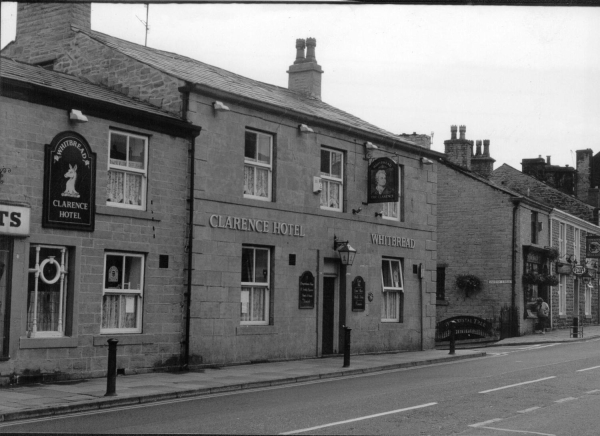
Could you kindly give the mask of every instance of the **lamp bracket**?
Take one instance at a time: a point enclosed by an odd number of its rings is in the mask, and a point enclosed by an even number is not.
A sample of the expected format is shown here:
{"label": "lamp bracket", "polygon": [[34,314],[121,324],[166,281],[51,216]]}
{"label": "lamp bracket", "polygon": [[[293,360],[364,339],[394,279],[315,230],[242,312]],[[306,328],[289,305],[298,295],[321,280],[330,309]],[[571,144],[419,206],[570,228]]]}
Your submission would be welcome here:
{"label": "lamp bracket", "polygon": [[341,246],[346,245],[350,242],[348,241],[339,241],[337,237],[337,236],[334,235],[334,250],[336,250]]}

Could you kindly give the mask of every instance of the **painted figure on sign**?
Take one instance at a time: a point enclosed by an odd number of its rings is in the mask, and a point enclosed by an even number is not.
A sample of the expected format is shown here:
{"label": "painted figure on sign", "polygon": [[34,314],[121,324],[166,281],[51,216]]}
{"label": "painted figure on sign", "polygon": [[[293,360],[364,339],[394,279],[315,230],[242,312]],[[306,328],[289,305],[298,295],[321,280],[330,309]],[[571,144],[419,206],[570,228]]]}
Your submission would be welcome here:
{"label": "painted figure on sign", "polygon": [[75,189],[75,183],[77,179],[77,164],[74,167],[69,164],[69,169],[64,177],[68,179],[66,183],[66,188],[62,195],[62,196],[79,198],[80,197],[79,193]]}
{"label": "painted figure on sign", "polygon": [[371,194],[379,196],[387,194],[393,194],[392,190],[387,186],[387,176],[385,170],[381,169],[376,172],[375,176],[376,184]]}

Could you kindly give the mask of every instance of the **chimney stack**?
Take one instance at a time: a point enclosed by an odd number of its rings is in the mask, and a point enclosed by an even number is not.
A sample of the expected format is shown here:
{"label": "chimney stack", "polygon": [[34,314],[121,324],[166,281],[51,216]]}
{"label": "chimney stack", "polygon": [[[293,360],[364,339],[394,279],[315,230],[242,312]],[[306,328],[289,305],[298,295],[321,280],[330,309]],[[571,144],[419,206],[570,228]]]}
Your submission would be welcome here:
{"label": "chimney stack", "polygon": [[549,155],[547,155],[547,165],[551,165],[551,156]]}
{"label": "chimney stack", "polygon": [[471,162],[473,155],[473,148],[474,144],[473,141],[467,140],[465,138],[466,126],[460,126],[460,138],[456,139],[457,125],[451,125],[451,139],[444,141],[445,153],[449,161],[466,169],[471,170]]}
{"label": "chimney stack", "polygon": [[466,131],[466,127],[465,125],[461,125],[459,128],[460,138],[458,138],[464,140],[465,138]]}
{"label": "chimney stack", "polygon": [[[296,45],[297,53],[295,62],[289,67],[288,74],[288,89],[297,92],[304,94],[307,96],[321,100],[321,76],[323,71],[316,61],[315,49],[316,47],[316,38],[307,38],[306,40],[302,39],[296,39]],[[307,47],[306,57],[304,57],[304,48]]]}
{"label": "chimney stack", "polygon": [[452,125],[451,128],[451,140],[453,140],[457,139],[457,127],[456,125]]}
{"label": "chimney stack", "polygon": [[490,140],[486,139],[487,140],[483,140],[484,149],[483,154],[483,156],[488,157],[490,156],[489,152]]}
{"label": "chimney stack", "polygon": [[[471,165],[472,171],[486,178],[490,178],[493,170],[495,159],[491,158],[489,150],[490,142],[488,139],[482,141],[480,140],[477,141],[478,145],[478,151],[477,155],[471,161]],[[483,153],[480,153],[480,148],[483,141]]]}

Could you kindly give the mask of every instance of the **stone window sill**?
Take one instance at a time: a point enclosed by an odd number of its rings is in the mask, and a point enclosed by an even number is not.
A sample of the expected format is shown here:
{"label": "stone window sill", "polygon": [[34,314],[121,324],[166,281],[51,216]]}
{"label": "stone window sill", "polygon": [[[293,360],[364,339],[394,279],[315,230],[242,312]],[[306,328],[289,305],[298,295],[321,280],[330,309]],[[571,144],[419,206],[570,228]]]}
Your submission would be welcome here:
{"label": "stone window sill", "polygon": [[118,340],[117,346],[127,345],[131,345],[152,344],[156,342],[154,335],[132,334],[125,334],[121,335],[117,334],[109,334],[105,335],[93,336],[93,346],[108,346],[108,339],[114,339]]}
{"label": "stone window sill", "polygon": [[76,348],[78,345],[78,337],[68,337],[46,338],[31,338],[21,337],[19,347],[21,349],[32,349],[55,348]]}
{"label": "stone window sill", "polygon": [[272,335],[277,333],[275,326],[267,325],[258,326],[254,325],[249,325],[245,326],[238,326],[236,329],[236,335]]}
{"label": "stone window sill", "polygon": [[156,214],[150,211],[145,211],[130,209],[116,207],[103,205],[96,205],[96,212],[98,215],[119,216],[141,219],[160,222],[161,218]]}

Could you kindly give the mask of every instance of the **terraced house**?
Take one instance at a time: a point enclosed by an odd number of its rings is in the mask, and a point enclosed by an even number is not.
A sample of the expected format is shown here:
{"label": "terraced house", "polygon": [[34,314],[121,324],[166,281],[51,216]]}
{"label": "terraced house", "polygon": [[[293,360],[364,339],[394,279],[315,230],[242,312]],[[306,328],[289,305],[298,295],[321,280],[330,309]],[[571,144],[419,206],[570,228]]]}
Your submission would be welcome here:
{"label": "terraced house", "polygon": [[[323,71],[316,59],[316,39],[308,38],[291,42],[288,89],[258,82],[187,57],[134,44],[90,29],[90,4],[35,4],[19,4],[16,40],[4,49],[4,55],[73,75],[151,105],[203,129],[191,152],[189,208],[193,211],[188,233],[189,245],[179,244],[187,265],[176,265],[185,278],[184,302],[181,318],[181,364],[191,366],[314,357],[340,353],[344,345],[344,327],[352,329],[352,352],[429,349],[434,346],[437,201],[437,159],[443,155],[432,150],[421,135],[395,135],[321,101]],[[88,286],[89,292],[102,293],[102,286]],[[146,133],[134,130],[128,134],[145,139]],[[150,328],[141,322],[140,338]],[[148,200],[138,208],[148,214]],[[98,325],[95,333],[104,333]]]}

